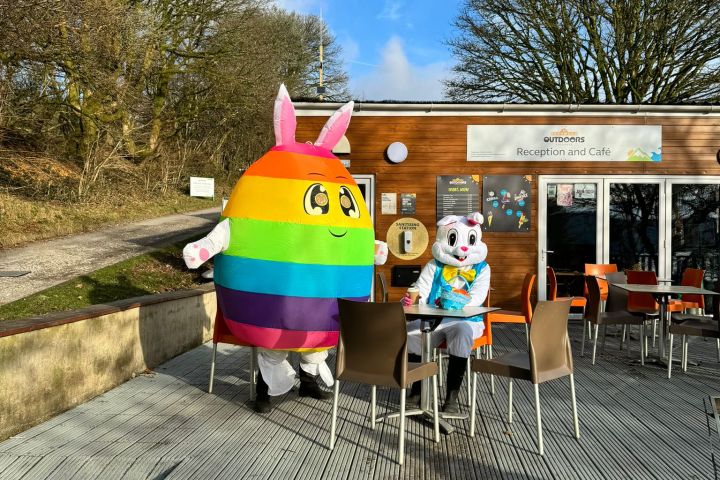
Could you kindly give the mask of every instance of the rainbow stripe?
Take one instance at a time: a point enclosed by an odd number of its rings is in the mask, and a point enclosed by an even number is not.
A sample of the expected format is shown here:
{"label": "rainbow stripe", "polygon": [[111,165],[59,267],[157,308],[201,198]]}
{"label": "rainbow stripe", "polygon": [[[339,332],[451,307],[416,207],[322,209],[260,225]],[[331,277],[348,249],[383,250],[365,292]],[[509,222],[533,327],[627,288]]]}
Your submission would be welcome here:
{"label": "rainbow stripe", "polygon": [[[250,166],[235,186],[223,214],[230,222],[230,246],[214,260],[215,280],[219,306],[233,335],[246,343],[266,348],[304,351],[329,348],[338,344],[338,317],[337,298],[347,298],[364,302],[369,296],[373,272],[374,230],[360,191],[351,176],[338,160],[329,154],[318,156],[274,149]],[[325,215],[310,215],[305,212],[303,200],[308,187],[319,182],[325,187],[330,207]],[[352,218],[344,214],[339,204],[341,187],[347,188],[359,204],[360,218]]]}

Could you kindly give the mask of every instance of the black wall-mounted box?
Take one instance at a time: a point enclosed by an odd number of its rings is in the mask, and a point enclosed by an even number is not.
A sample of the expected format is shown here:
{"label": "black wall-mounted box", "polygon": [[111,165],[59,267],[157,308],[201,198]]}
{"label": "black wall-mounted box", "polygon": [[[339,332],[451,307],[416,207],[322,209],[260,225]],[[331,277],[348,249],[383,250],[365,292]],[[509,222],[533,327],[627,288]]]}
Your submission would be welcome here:
{"label": "black wall-mounted box", "polygon": [[419,277],[421,270],[421,265],[397,265],[392,267],[391,274],[391,286],[398,287],[408,287],[414,283]]}

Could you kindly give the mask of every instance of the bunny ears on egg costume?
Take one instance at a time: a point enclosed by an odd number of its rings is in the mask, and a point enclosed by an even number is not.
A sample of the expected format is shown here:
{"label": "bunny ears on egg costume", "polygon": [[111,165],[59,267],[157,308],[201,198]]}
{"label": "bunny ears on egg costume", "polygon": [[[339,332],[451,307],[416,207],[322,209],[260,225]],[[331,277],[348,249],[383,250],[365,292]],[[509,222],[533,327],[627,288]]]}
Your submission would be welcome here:
{"label": "bunny ears on egg costume", "polygon": [[484,218],[482,214],[478,212],[474,212],[466,216],[449,215],[443,218],[437,222],[436,226],[443,226],[448,225],[452,223],[459,222],[472,226],[475,225],[482,225],[484,222]]}
{"label": "bunny ears on egg costume", "polygon": [[[295,133],[297,124],[295,110],[285,85],[281,84],[276,101],[275,99],[273,122],[276,142],[276,146],[296,144]],[[313,145],[316,147],[331,150],[335,147],[345,133],[349,125],[354,106],[354,102],[350,101],[338,109],[327,121]]]}

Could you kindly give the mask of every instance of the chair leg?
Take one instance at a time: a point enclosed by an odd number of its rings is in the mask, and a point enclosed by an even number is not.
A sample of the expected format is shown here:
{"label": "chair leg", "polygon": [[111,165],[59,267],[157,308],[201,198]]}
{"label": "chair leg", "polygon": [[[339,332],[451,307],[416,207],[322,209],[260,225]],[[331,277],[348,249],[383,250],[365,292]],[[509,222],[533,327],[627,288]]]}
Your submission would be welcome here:
{"label": "chair leg", "polygon": [[652,348],[654,349],[656,346],[657,325],[657,319],[653,319],[652,324],[653,322],[652,329]]}
{"label": "chair leg", "polygon": [[543,440],[542,433],[541,412],[539,390],[539,384],[534,384],[535,399],[536,409],[537,433],[537,442],[538,452],[540,456],[544,455]]}
{"label": "chair leg", "polygon": [[530,344],[529,343],[529,327],[528,323],[525,323],[526,337],[527,347],[529,351]]}
{"label": "chair leg", "polygon": [[406,389],[402,388],[400,391],[400,421],[399,444],[399,452],[398,463],[403,466],[404,458],[405,436],[405,407],[406,401],[405,397]]}
{"label": "chair leg", "polygon": [[643,365],[644,367],[645,361],[646,348],[645,339],[645,328],[644,324],[640,324],[639,328],[640,330],[640,336],[639,340],[640,344],[640,349],[641,365]]}
{"label": "chair leg", "polygon": [[214,378],[216,358],[217,347],[217,343],[213,343],[213,348],[211,362],[210,375],[209,380],[208,393],[212,393]]}
{"label": "chair leg", "polygon": [[595,326],[594,333],[594,337],[592,355],[592,362],[593,366],[595,364],[596,356],[597,342],[599,329],[599,325],[597,323]]}
{"label": "chair leg", "polygon": [[683,335],[682,341],[683,345],[682,352],[682,356],[681,360],[682,368],[683,372],[687,372],[688,354],[688,344],[687,335]]}
{"label": "chair leg", "polygon": [[470,437],[475,437],[476,405],[476,392],[477,374],[469,369],[468,373],[472,376],[472,385],[473,385],[471,398],[470,403]]}
{"label": "chair leg", "polygon": [[250,397],[251,401],[255,400],[256,387],[257,381],[257,372],[258,368],[257,353],[257,347],[251,347],[250,372],[250,376],[251,390]]}
{"label": "chair leg", "polygon": [[[471,390],[472,386],[471,384],[469,372],[471,371],[471,358],[470,355],[467,359],[467,363],[465,379],[467,386],[467,399],[469,405],[471,394]],[[476,358],[477,356],[477,351],[476,349]],[[472,356],[472,351],[471,354]]]}
{"label": "chair leg", "polygon": [[[491,374],[490,378],[491,386],[490,391],[492,396],[495,392],[495,382],[494,375]],[[492,359],[493,357],[493,349],[492,345],[490,345],[486,348],[488,348],[488,359]]]}
{"label": "chair leg", "polygon": [[588,324],[588,322],[583,319],[582,324],[583,322],[583,328],[581,344],[581,349],[580,356],[584,358],[585,341],[586,331]]}
{"label": "chair leg", "polygon": [[371,429],[375,431],[376,419],[376,392],[377,390],[376,385],[372,385],[371,388]]}
{"label": "chair leg", "polygon": [[672,356],[673,342],[674,336],[671,332],[669,335],[669,342],[668,357],[667,361],[668,365],[667,376],[669,380],[671,378],[672,366],[673,354]]}
{"label": "chair leg", "polygon": [[512,416],[513,412],[512,403],[513,383],[512,378],[509,379],[508,392],[508,423],[512,425]]}
{"label": "chair leg", "polygon": [[438,377],[439,385],[441,386],[444,384],[443,377],[442,354],[439,349],[435,348],[434,350],[433,348],[433,358],[437,361],[438,367]]}
{"label": "chair leg", "polygon": [[720,338],[718,338],[717,341],[717,348],[718,362],[720,362]]}
{"label": "chair leg", "polygon": [[623,350],[624,344],[625,343],[627,326],[626,325],[622,325],[621,339],[620,344],[620,350]]}
{"label": "chair leg", "polygon": [[588,328],[589,326],[588,335],[588,340],[592,340],[592,326],[591,322],[588,321]]}
{"label": "chair leg", "polygon": [[580,438],[579,422],[578,418],[576,398],[574,380],[574,375],[570,373],[570,385],[572,405],[573,421],[574,424],[575,438],[578,439]]}
{"label": "chair leg", "polygon": [[604,357],[605,354],[605,349],[607,334],[607,325],[604,325],[603,328],[603,336],[602,341],[601,352]]}
{"label": "chair leg", "polygon": [[330,442],[329,449],[334,450],[336,431],[337,409],[338,405],[339,389],[340,382],[336,379],[334,385],[333,403],[332,410],[331,423]]}
{"label": "chair leg", "polygon": [[438,382],[437,375],[432,377],[433,399],[433,417],[434,439],[437,444],[440,440],[439,421],[438,393]]}

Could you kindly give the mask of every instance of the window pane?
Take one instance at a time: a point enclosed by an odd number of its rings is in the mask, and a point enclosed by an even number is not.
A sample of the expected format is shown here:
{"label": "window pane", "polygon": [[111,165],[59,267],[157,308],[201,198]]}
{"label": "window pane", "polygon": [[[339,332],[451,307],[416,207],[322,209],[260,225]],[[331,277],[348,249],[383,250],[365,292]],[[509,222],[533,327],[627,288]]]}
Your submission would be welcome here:
{"label": "window pane", "polygon": [[636,184],[610,183],[609,211],[610,219],[610,262],[617,264],[619,272],[626,269],[657,271],[658,260],[659,206],[659,184]]}

